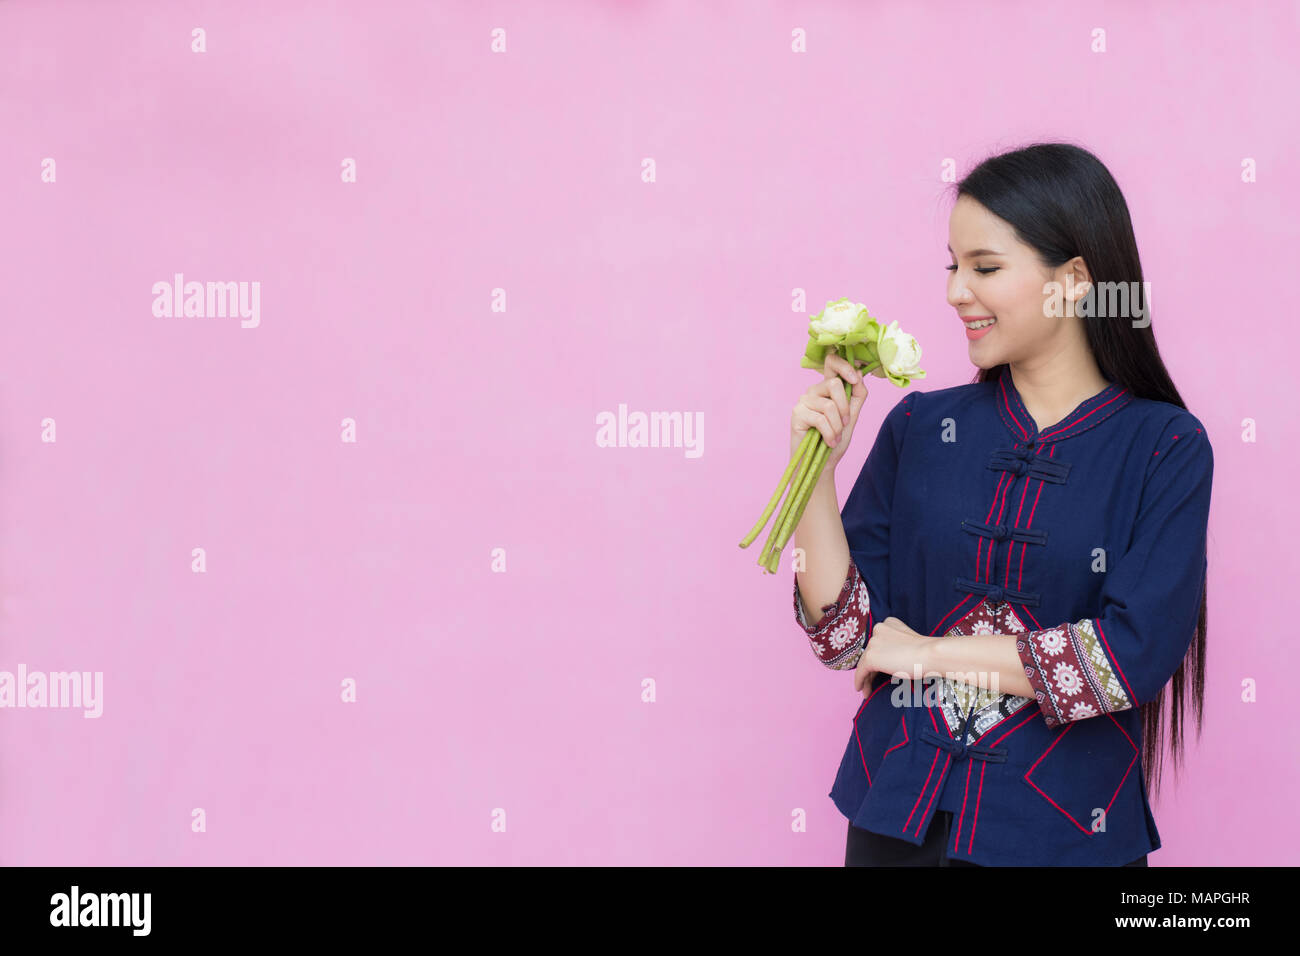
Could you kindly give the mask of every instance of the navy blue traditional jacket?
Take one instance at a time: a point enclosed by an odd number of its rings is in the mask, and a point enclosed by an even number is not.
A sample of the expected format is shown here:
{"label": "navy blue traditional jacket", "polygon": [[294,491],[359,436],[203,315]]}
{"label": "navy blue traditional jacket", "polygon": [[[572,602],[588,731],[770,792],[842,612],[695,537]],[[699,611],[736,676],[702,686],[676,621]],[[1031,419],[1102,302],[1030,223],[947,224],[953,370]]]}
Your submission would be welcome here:
{"label": "navy blue traditional jacket", "polygon": [[998,693],[954,679],[901,680],[877,673],[857,714],[830,796],[837,808],[857,827],[920,845],[936,810],[954,814],[948,856],[985,865],[1124,865],[1161,846],[1143,779],[1141,704],[1152,700],[1178,669],[1194,637],[1207,568],[1206,546],[1213,464],[1211,445],[1199,419],[1174,404],[1142,399],[1113,383],[1040,432],[1006,371],[999,380],[906,394],[888,413],[841,513],[852,561],[838,600],[810,627],[795,582],[794,611],[820,661],[835,670],[854,669],[876,623],[891,615],[927,635],[1012,634],[1035,698]]}

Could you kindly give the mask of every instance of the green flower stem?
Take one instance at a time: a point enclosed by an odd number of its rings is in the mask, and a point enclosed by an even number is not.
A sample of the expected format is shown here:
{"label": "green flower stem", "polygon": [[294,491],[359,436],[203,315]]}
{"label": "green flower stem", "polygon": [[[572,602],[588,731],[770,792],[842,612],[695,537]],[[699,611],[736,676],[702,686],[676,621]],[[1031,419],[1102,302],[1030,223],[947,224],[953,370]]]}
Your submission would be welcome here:
{"label": "green flower stem", "polygon": [[786,542],[798,523],[800,515],[803,509],[804,499],[792,500],[787,512],[786,517],[778,527],[771,542],[764,566],[769,573],[777,573],[779,569],[779,563],[784,551]]}
{"label": "green flower stem", "polygon": [[792,494],[786,516],[777,533],[777,537],[772,548],[771,560],[766,566],[774,573],[781,552],[797,524],[811,491],[829,452],[829,447],[820,436],[815,443],[815,450],[805,471],[802,481]]}
{"label": "green flower stem", "polygon": [[[814,454],[795,498],[786,510],[786,516],[782,521],[780,534],[771,550],[771,560],[764,566],[775,574],[777,570],[777,558],[784,549],[799,522],[815,488],[829,454],[830,447],[821,439]],[[881,362],[877,360],[865,364],[861,367],[856,369],[864,380],[871,371],[880,366]]]}
{"label": "green flower stem", "polygon": [[814,429],[809,428],[790,461],[774,493],[757,523],[739,544],[740,548],[746,548],[753,542],[766,525],[792,478],[798,465],[806,461],[805,453],[812,443]]}
{"label": "green flower stem", "polygon": [[819,448],[820,456],[815,456],[810,466],[809,472],[799,496],[792,504],[791,511],[783,525],[775,545],[771,568],[775,574],[779,559],[800,521],[830,450],[823,442]]}
{"label": "green flower stem", "polygon": [[800,447],[805,449],[789,483],[789,492],[780,508],[764,546],[760,553],[757,564],[765,568],[769,565],[773,547],[778,537],[779,530],[788,514],[796,493],[801,484],[811,462],[819,434],[811,426],[806,432]]}
{"label": "green flower stem", "polygon": [[[824,468],[831,449],[816,429],[810,427],[794,452],[773,494],[756,524],[738,545],[744,549],[754,542],[776,510],[777,514],[758,559],[758,564],[771,573],[778,573],[781,554],[798,525]],[[824,370],[826,355],[839,354],[851,365],[864,382],[871,372],[883,366],[878,351],[881,333],[874,320],[870,318],[870,329],[875,329],[877,334],[873,339],[869,329],[864,335],[854,332],[862,342],[849,345],[843,336],[840,343],[823,348],[816,345],[817,337],[810,334],[810,343],[801,364],[807,368]],[[884,380],[900,386],[907,383],[907,378],[897,379],[886,373]],[[851,384],[846,382],[846,393],[851,396]]]}
{"label": "green flower stem", "polygon": [[[783,505],[758,561],[759,565],[772,573],[777,573],[779,557],[800,519],[829,452],[829,448],[818,433],[815,440],[816,448],[800,465],[792,484],[794,490]],[[856,370],[863,374],[878,366],[880,361],[873,361]],[[829,348],[825,354],[839,354],[835,348]],[[814,461],[816,452],[821,452],[821,461]],[[814,429],[810,428],[805,435],[806,442]],[[853,365],[853,360],[847,356],[843,357]],[[846,387],[851,391],[851,384],[845,382]],[[812,471],[811,482],[807,480]]]}
{"label": "green flower stem", "polygon": [[781,570],[781,552],[774,549],[769,559],[768,557],[766,566],[768,574],[776,574],[776,572]]}
{"label": "green flower stem", "polygon": [[804,511],[819,480],[830,451],[829,446],[822,442],[812,460],[807,477],[799,498],[793,504],[793,514],[788,517],[775,547],[775,554],[779,555],[784,549],[786,544],[801,520]]}

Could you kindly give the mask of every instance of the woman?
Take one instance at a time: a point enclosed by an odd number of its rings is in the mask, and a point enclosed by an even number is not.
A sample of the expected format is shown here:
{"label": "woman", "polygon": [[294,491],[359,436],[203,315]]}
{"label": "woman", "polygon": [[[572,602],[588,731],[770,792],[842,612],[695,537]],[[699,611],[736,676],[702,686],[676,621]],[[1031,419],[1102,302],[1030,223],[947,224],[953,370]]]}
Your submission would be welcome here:
{"label": "woman", "polygon": [[1187,411],[1156,350],[1136,243],[1123,195],[1105,167],[1088,151],[1068,144],[1039,144],[987,159],[958,184],[949,229],[948,301],[964,328],[970,359],[980,370],[972,384],[905,394],[888,413],[841,513],[837,505],[833,468],[845,452],[868,391],[860,375],[838,356],[827,359],[824,380],[804,393],[792,414],[792,452],[812,426],[831,444],[828,462],[794,536],[805,565],[795,573],[794,610],[816,654],[830,669],[855,669],[855,687],[864,693],[830,797],[849,821],[846,865],[1146,865],[1147,854],[1161,846],[1147,791],[1158,789],[1165,685],[1173,679],[1172,737],[1178,761],[1189,681],[1199,727],[1203,697],[1208,519],[1214,458],[1204,427]]}

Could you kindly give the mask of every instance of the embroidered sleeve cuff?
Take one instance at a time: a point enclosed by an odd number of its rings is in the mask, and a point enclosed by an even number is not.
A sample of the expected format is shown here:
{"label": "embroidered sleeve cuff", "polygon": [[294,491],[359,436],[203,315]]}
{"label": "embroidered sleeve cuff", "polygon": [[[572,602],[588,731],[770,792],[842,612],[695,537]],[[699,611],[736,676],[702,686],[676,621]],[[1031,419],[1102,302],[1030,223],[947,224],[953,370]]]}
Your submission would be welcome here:
{"label": "embroidered sleeve cuff", "polygon": [[1098,638],[1095,623],[1091,618],[1050,628],[1026,632],[1018,636],[1016,647],[1039,708],[1049,727],[1136,706],[1126,692]]}
{"label": "embroidered sleeve cuff", "polygon": [[850,559],[848,574],[836,601],[821,608],[824,615],[815,627],[809,625],[802,606],[796,573],[794,588],[794,608],[797,621],[804,630],[814,654],[830,669],[854,669],[871,631],[871,617],[868,591],[855,563]]}

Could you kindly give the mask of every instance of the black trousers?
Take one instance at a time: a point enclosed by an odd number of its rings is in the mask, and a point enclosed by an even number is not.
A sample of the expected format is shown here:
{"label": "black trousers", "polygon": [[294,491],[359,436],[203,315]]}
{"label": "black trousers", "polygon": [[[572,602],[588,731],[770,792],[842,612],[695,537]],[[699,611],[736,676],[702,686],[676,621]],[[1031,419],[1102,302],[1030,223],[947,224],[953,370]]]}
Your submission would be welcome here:
{"label": "black trousers", "polygon": [[[949,858],[947,854],[952,820],[950,812],[940,810],[935,812],[925,836],[923,845],[917,846],[904,840],[885,836],[848,824],[845,866],[934,866],[971,867],[980,865],[963,860]],[[1139,859],[1124,865],[1145,867],[1149,864],[1144,855]]]}

